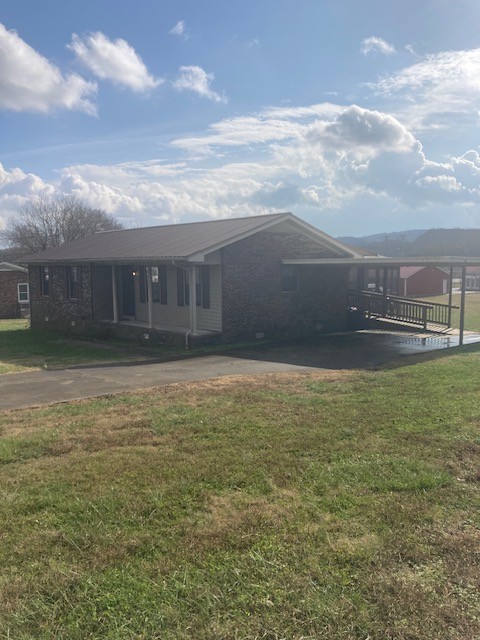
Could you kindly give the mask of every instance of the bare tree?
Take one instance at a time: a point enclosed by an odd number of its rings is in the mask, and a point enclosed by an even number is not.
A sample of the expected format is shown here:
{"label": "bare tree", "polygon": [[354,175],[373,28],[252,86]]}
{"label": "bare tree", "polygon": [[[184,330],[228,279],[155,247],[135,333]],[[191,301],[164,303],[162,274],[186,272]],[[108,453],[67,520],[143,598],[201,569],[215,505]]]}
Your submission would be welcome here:
{"label": "bare tree", "polygon": [[62,195],[55,197],[37,197],[24,204],[20,210],[18,218],[10,220],[2,234],[3,241],[9,246],[19,247],[33,253],[102,231],[119,229],[124,228],[117,220],[102,210],[89,207],[82,201],[74,196],[66,196]]}

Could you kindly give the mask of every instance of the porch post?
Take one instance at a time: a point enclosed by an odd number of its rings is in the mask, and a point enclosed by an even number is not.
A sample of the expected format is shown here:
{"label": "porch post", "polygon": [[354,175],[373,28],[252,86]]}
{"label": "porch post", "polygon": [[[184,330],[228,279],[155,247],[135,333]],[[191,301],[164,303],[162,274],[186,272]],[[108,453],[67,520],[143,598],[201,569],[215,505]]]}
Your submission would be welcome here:
{"label": "porch post", "polygon": [[113,323],[117,324],[119,319],[118,308],[118,304],[117,283],[117,279],[116,268],[113,264],[111,268],[112,280],[112,294],[113,316]]}
{"label": "porch post", "polygon": [[152,284],[152,267],[146,267],[147,286],[148,306],[148,328],[151,329],[153,328],[153,307]]}
{"label": "porch post", "polygon": [[460,313],[459,343],[462,347],[464,339],[464,331],[465,309],[465,303],[466,281],[466,266],[462,266],[461,290]]}
{"label": "porch post", "polygon": [[448,328],[452,327],[451,326],[452,306],[452,300],[453,278],[453,266],[450,266],[449,288],[449,292],[448,305],[449,305],[448,312]]}
{"label": "porch post", "polygon": [[196,336],[197,330],[197,316],[196,283],[196,266],[191,266],[189,270],[189,279],[190,301],[190,326],[191,334]]}
{"label": "porch post", "polygon": [[382,277],[383,299],[383,313],[385,317],[387,314],[387,298],[388,292],[387,294],[388,288],[388,269],[384,267],[383,266],[382,273]]}

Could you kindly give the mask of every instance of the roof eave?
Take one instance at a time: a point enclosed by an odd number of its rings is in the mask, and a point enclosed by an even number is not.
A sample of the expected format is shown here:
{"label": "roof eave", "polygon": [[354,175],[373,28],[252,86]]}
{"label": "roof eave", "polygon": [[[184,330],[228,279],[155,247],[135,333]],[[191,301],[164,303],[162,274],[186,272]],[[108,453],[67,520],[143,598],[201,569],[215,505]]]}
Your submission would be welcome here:
{"label": "roof eave", "polygon": [[138,264],[154,264],[163,262],[168,263],[187,262],[188,258],[184,256],[133,256],[132,257],[116,258],[107,257],[103,258],[86,258],[68,259],[64,258],[60,259],[33,259],[26,261],[26,264],[34,266],[35,265],[60,266],[75,264],[81,265],[86,264],[113,265],[128,265],[133,263]]}
{"label": "roof eave", "polygon": [[373,256],[364,256],[355,258],[337,258],[327,259],[323,258],[301,259],[286,259],[282,260],[282,264],[295,265],[303,265],[356,266],[440,266],[440,265],[457,267],[470,266],[480,266],[480,257],[471,258],[471,257],[448,256],[432,257],[416,257],[392,258],[381,256],[377,257]]}

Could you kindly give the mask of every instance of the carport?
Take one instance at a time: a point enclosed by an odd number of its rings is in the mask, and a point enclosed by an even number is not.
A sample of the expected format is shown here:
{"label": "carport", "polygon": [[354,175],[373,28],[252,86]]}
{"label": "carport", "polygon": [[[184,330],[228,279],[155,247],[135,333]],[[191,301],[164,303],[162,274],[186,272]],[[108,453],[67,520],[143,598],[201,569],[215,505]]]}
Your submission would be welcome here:
{"label": "carport", "polygon": [[[347,293],[346,308],[355,309],[367,317],[390,320],[411,326],[419,326],[426,330],[451,327],[451,312],[454,307],[452,303],[452,285],[454,269],[461,269],[459,346],[464,344],[466,277],[467,266],[480,266],[480,258],[456,257],[426,257],[392,258],[380,256],[366,256],[358,258],[346,258],[326,259],[320,258],[286,259],[281,262],[285,265],[319,268],[336,266],[350,268],[350,287]],[[450,275],[449,298],[448,304],[442,304],[399,296],[391,293],[392,272],[404,266],[433,266],[446,268]],[[371,291],[365,286],[367,269],[375,269],[375,290]]]}

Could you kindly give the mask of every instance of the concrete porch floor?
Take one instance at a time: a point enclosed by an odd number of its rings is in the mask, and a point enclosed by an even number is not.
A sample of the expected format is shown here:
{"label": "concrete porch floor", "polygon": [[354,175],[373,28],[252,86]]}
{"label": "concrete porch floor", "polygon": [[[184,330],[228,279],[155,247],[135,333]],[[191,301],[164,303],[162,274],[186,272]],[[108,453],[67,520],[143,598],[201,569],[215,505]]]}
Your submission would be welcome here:
{"label": "concrete porch floor", "polygon": [[[122,320],[118,322],[118,326],[126,326],[139,328],[146,331],[151,330],[162,332],[167,332],[183,335],[191,329],[187,326],[183,327],[178,325],[171,325],[163,323],[154,323],[153,328],[149,330],[148,322],[136,320]],[[220,332],[198,329],[197,328],[196,336],[212,336]]]}

